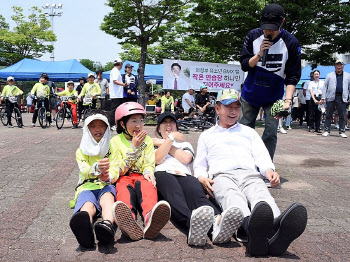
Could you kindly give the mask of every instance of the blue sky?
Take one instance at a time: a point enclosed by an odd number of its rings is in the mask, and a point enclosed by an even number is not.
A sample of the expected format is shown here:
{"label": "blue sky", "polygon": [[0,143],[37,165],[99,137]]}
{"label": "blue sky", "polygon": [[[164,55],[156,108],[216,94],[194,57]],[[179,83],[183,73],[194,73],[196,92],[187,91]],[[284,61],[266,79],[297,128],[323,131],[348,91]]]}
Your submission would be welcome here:
{"label": "blue sky", "polygon": [[[60,61],[70,59],[75,59],[79,60],[84,58],[94,60],[92,61],[100,62],[104,65],[109,62],[114,60],[122,50],[117,38],[107,34],[99,29],[104,17],[111,11],[111,7],[105,6],[106,0],[59,0],[55,1],[49,0],[48,1],[42,0],[2,0],[0,12],[5,18],[7,23],[9,23],[12,30],[13,25],[11,18],[13,14],[11,6],[19,6],[23,8],[26,17],[29,13],[28,9],[33,6],[37,6],[41,8],[46,4],[62,3],[64,8],[56,10],[64,13],[59,17],[54,17],[54,32],[58,38],[55,44],[55,61]],[[39,59],[45,61],[50,61],[50,54],[46,54]]]}

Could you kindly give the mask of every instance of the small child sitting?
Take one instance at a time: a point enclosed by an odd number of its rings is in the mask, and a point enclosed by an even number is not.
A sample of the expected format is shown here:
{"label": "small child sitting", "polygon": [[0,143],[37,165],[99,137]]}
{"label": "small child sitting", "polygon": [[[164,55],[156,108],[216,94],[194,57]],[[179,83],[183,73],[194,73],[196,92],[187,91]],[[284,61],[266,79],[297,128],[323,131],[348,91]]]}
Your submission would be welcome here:
{"label": "small child sitting", "polygon": [[[146,113],[142,105],[135,102],[127,102],[120,105],[117,109],[115,115],[115,120],[117,124],[119,134],[112,139],[110,145],[111,153],[110,157],[111,161],[110,171],[119,175],[116,186],[116,198],[117,202],[114,205],[114,210],[113,214],[116,222],[120,229],[133,240],[138,240],[142,238],[147,238],[151,239],[156,237],[160,231],[166,224],[170,218],[170,205],[165,201],[158,201],[156,185],[154,174],[155,164],[155,157],[153,141],[143,129],[144,125],[144,118]],[[137,209],[140,209],[142,218],[144,221],[144,230],[136,223]]]}
{"label": "small child sitting", "polygon": [[85,248],[93,248],[95,244],[93,229],[93,219],[97,216],[102,215],[103,221],[95,223],[94,227],[97,240],[103,244],[113,243],[116,228],[111,210],[115,201],[115,186],[111,184],[116,181],[109,172],[109,154],[110,128],[107,118],[101,110],[91,110],[84,123],[82,140],[80,146],[76,152],[76,158],[80,171],[78,184],[76,188],[75,199],[70,202],[70,206],[74,209],[74,214],[70,221],[70,227],[80,245]]}

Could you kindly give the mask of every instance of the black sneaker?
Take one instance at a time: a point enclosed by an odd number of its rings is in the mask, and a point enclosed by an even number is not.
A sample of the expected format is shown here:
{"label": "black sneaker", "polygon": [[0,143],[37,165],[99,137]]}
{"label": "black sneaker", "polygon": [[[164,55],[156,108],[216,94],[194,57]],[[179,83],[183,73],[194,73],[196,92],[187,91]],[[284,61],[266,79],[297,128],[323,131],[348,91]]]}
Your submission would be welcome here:
{"label": "black sneaker", "polygon": [[272,209],[266,202],[262,201],[257,203],[252,212],[249,219],[248,226],[248,253],[252,256],[264,256],[268,255],[268,237],[271,233],[273,229],[273,225],[274,219]]}
{"label": "black sneaker", "polygon": [[272,238],[268,241],[268,253],[273,256],[279,256],[283,254],[288,248],[291,243],[303,233],[306,227],[307,221],[307,212],[306,208],[302,205],[298,203],[294,203],[281,214],[275,221],[275,225],[274,227],[277,231]]}

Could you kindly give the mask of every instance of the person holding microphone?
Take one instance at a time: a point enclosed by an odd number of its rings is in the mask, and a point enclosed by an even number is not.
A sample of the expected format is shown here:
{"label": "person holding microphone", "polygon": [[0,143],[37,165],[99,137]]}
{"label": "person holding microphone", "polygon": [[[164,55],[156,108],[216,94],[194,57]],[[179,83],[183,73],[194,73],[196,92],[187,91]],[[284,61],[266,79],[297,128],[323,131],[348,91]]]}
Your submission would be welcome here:
{"label": "person holding microphone", "polygon": [[277,4],[269,4],[263,9],[261,17],[261,27],[250,31],[245,39],[240,59],[241,66],[243,71],[249,71],[242,88],[241,101],[241,113],[242,117],[240,123],[255,129],[255,123],[261,106],[265,114],[265,127],[262,139],[269,152],[271,159],[273,159],[277,143],[277,135],[278,117],[271,116],[271,107],[277,100],[282,99],[284,92],[284,88],[286,85],[285,106],[285,110],[288,110],[291,104],[295,87],[301,76],[301,50],[298,40],[290,33],[282,29],[282,26],[285,21],[285,16],[283,7]]}

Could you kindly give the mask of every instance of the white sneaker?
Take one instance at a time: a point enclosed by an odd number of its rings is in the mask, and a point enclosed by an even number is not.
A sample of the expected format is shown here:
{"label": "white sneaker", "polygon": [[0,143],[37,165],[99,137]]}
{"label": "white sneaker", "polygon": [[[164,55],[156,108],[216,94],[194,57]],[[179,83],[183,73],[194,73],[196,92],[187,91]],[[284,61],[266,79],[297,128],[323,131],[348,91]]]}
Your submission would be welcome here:
{"label": "white sneaker", "polygon": [[347,138],[347,135],[344,133],[340,133],[339,136],[343,138]]}
{"label": "white sneaker", "polygon": [[280,127],[278,131],[279,132],[283,134],[287,134],[287,131],[282,127]]}
{"label": "white sneaker", "polygon": [[325,137],[326,137],[330,135],[331,134],[327,131],[326,131],[321,135]]}
{"label": "white sneaker", "polygon": [[214,221],[214,211],[212,207],[208,206],[202,206],[192,211],[190,226],[188,237],[188,245],[200,246],[204,246],[206,243],[207,234]]}
{"label": "white sneaker", "polygon": [[242,223],[243,219],[243,215],[242,211],[238,208],[234,207],[227,208],[221,215],[221,219],[219,224],[219,226],[217,222],[220,217],[220,216],[217,216],[214,222],[213,226],[212,239],[212,243],[214,244],[225,243],[230,241],[234,233],[239,227]]}
{"label": "white sneaker", "polygon": [[291,130],[292,129],[291,126],[286,127],[287,130]]}
{"label": "white sneaker", "polygon": [[339,125],[337,124],[335,124],[334,128],[337,129],[339,129]]}
{"label": "white sneaker", "polygon": [[345,130],[349,130],[349,128],[346,124],[345,129]]}
{"label": "white sneaker", "polygon": [[35,127],[35,124],[33,123],[30,125],[33,127]]}

